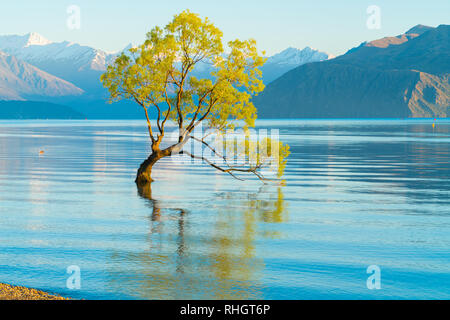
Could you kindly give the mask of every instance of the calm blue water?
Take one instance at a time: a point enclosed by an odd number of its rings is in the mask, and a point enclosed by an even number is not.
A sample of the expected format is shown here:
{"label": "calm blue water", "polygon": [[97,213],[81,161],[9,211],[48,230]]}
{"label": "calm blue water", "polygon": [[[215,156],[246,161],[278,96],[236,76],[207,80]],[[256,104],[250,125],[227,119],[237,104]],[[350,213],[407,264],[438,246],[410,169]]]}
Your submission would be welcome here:
{"label": "calm blue water", "polygon": [[[282,141],[289,144],[292,152],[286,170],[286,186],[263,185],[254,179],[240,182],[205,165],[181,165],[165,159],[154,168],[152,189],[139,192],[134,183],[135,170],[147,155],[149,146],[145,124],[141,121],[0,121],[0,282],[29,286],[76,298],[147,299],[411,299],[450,299],[450,121],[438,120],[434,129],[431,120],[299,121],[261,121],[258,126],[279,129]],[[66,289],[66,267],[77,264],[81,270],[81,290]],[[381,270],[381,290],[369,290],[366,286],[368,265],[378,265]]]}

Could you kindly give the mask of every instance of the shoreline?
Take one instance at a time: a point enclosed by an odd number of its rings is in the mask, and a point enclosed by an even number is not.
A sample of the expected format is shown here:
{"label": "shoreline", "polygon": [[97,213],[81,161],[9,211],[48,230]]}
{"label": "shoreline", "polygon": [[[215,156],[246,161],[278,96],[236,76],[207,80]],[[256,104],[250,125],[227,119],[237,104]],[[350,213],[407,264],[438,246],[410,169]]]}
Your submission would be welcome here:
{"label": "shoreline", "polygon": [[70,298],[66,298],[58,295],[52,294],[39,290],[31,288],[20,286],[16,286],[3,283],[0,283],[0,300],[70,300]]}

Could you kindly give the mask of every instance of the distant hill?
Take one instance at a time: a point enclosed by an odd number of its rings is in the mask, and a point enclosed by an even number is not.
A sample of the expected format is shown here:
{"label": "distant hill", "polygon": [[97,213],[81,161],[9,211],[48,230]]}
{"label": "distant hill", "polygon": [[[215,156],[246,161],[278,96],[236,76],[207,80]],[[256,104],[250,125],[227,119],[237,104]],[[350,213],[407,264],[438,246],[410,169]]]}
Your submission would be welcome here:
{"label": "distant hill", "polygon": [[434,28],[418,25],[402,35],[395,37],[389,37],[365,43],[334,59],[321,62],[305,64],[288,72],[267,86],[263,92],[253,99],[261,118],[340,118],[347,117],[356,118],[379,117],[450,117],[450,88],[449,84],[450,64],[450,26],[444,25]]}
{"label": "distant hill", "polygon": [[45,102],[21,101],[0,101],[0,119],[84,119],[85,116],[69,107],[61,105]]}
{"label": "distant hill", "polygon": [[25,62],[13,56],[4,53],[0,51],[0,100],[25,100],[33,98],[42,97],[48,98],[50,97],[73,96],[80,96],[83,92],[81,89],[66,81],[41,70],[36,67]]}

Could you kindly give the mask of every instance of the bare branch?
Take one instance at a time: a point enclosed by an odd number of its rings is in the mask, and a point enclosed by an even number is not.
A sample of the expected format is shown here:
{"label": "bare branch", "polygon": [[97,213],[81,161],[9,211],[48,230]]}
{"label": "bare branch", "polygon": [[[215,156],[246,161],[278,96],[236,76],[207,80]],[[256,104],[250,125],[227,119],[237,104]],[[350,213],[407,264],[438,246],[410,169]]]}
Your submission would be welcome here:
{"label": "bare branch", "polygon": [[[201,108],[201,105],[206,97],[209,95],[210,95],[210,99],[211,101],[211,96],[214,90],[221,81],[222,80],[218,80],[214,85],[201,96],[199,100],[197,109],[187,129],[190,133],[190,128],[195,127],[194,122],[195,124],[195,120],[196,120]],[[212,106],[210,105],[209,110],[208,108],[207,114],[210,111]],[[202,119],[203,120],[206,116],[203,116]]]}
{"label": "bare branch", "polygon": [[227,161],[226,157],[218,152],[206,142],[205,143],[204,139],[200,139],[194,136],[188,136],[192,139],[203,144],[204,145],[209,149],[215,154],[222,158],[227,164],[229,166],[227,162]]}
{"label": "bare branch", "polygon": [[246,169],[242,169],[231,167],[227,169],[222,168],[219,166],[213,163],[209,160],[202,156],[197,156],[183,150],[179,153],[181,154],[185,154],[195,159],[199,159],[206,162],[208,164],[218,170],[222,172],[230,174],[230,175],[239,180],[243,181],[245,179],[242,179],[236,176],[233,172],[253,173],[256,176],[264,183],[266,183],[265,181],[266,179],[256,170],[260,169],[260,165],[259,165],[255,167]]}
{"label": "bare branch", "polygon": [[153,135],[150,119],[149,119],[147,107],[139,100],[136,98],[134,94],[132,94],[133,97],[136,102],[144,108],[142,109],[144,109],[147,122],[149,134],[152,141],[152,144],[154,144],[156,140],[155,139]]}

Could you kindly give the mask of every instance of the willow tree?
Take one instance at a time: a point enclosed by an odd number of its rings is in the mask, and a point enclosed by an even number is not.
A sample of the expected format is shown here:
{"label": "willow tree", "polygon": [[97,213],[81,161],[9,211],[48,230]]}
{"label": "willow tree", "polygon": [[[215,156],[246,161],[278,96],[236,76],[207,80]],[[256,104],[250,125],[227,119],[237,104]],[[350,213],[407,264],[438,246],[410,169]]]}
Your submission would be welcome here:
{"label": "willow tree", "polygon": [[[194,159],[199,159],[221,171],[235,176],[236,172],[252,173],[263,179],[260,171],[263,167],[263,158],[271,155],[269,140],[253,143],[245,142],[247,156],[257,158],[246,166],[233,166],[226,161],[222,167],[201,155],[197,155],[182,149],[187,142],[194,139],[215,154],[227,160],[222,150],[217,150],[202,137],[194,137],[192,133],[199,124],[221,133],[230,132],[239,122],[246,128],[254,126],[257,111],[250,99],[264,89],[260,68],[266,60],[258,54],[255,40],[242,41],[238,40],[228,42],[228,54],[225,53],[222,41],[222,32],[208,20],[186,10],[174,17],[172,21],[163,28],[155,27],[148,33],[144,43],[120,55],[101,77],[104,86],[109,90],[111,103],[122,99],[131,99],[143,108],[147,122],[149,137],[151,141],[151,153],[138,170],[136,181],[140,186],[152,181],[151,174],[153,165],[160,159],[182,153]],[[178,139],[164,147],[167,121],[175,122],[178,133]],[[193,75],[193,71],[201,63],[212,65],[210,77],[203,79],[199,79]],[[278,161],[282,169],[288,152],[288,147],[280,144]],[[149,110],[153,110],[157,116],[157,120],[150,120]],[[261,152],[261,145],[268,146],[269,151]]]}

